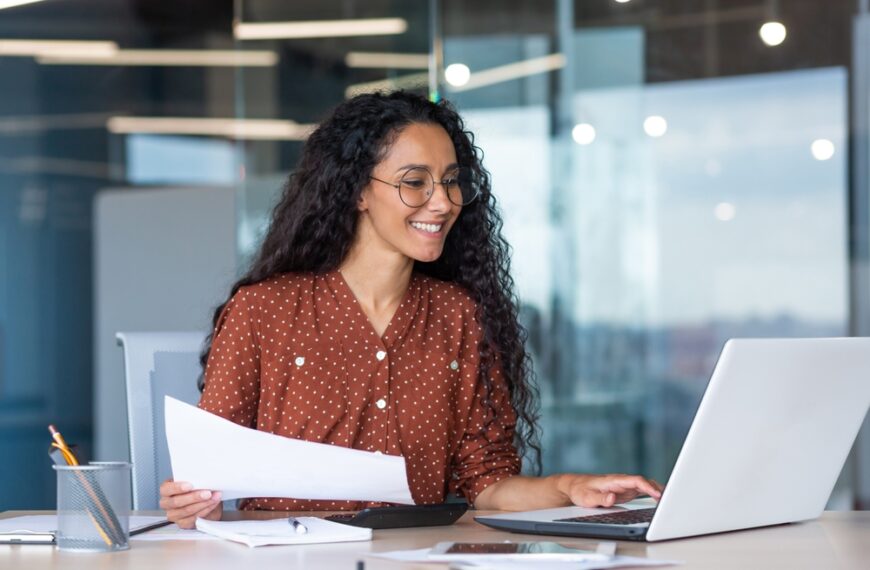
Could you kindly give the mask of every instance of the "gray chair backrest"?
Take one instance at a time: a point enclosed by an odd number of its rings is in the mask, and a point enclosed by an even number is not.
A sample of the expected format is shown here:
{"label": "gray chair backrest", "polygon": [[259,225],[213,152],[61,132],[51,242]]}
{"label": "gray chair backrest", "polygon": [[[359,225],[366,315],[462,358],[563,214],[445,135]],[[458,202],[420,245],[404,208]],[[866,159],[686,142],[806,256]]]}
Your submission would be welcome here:
{"label": "gray chair backrest", "polygon": [[119,332],[116,336],[123,349],[126,384],[128,427],[133,479],[133,508],[139,510],[159,510],[159,485],[172,474],[165,434],[164,411],[163,401],[165,394],[193,405],[199,402],[200,394],[195,383],[201,371],[199,360],[199,353],[206,335],[201,332]]}

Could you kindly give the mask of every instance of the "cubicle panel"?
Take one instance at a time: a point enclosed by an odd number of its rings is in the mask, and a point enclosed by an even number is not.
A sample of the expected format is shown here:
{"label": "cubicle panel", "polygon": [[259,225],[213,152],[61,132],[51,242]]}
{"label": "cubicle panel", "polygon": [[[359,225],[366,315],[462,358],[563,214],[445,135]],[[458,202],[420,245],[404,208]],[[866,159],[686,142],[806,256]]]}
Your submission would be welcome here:
{"label": "cubicle panel", "polygon": [[132,192],[125,190],[109,191],[99,194],[95,206],[94,352],[96,373],[94,398],[95,414],[95,457],[101,460],[120,460],[129,458],[122,359],[115,337],[117,331],[205,331],[210,329],[212,312],[225,298],[236,275],[235,208],[235,191],[231,188],[177,188]]}

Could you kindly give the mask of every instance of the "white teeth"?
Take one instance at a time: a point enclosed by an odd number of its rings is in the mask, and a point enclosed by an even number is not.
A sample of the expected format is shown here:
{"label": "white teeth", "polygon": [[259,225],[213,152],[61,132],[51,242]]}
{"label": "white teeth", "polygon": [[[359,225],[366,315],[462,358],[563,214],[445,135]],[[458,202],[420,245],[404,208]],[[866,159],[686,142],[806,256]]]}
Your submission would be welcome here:
{"label": "white teeth", "polygon": [[416,228],[431,233],[437,233],[442,228],[442,224],[427,224],[416,222],[411,222],[411,225]]}

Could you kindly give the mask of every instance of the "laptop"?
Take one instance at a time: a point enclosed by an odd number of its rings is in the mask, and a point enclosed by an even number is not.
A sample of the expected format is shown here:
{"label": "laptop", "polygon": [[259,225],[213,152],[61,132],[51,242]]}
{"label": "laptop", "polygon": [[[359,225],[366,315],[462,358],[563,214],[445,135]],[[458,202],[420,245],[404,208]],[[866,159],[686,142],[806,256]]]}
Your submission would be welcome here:
{"label": "laptop", "polygon": [[730,339],[724,346],[658,506],[639,509],[637,502],[610,509],[571,507],[474,517],[478,522],[497,529],[522,533],[648,541],[657,541],[816,519],[823,511],[870,405],[870,338],[817,338],[813,339]]}

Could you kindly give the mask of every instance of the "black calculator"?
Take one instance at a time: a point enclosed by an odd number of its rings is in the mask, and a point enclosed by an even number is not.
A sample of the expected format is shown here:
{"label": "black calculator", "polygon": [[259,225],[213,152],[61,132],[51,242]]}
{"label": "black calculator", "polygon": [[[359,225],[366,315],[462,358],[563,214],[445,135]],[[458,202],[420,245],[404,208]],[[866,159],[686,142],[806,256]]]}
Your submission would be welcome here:
{"label": "black calculator", "polygon": [[339,514],[327,516],[326,520],[354,526],[376,529],[385,529],[450,525],[454,523],[467,511],[468,507],[466,503],[459,502],[431,505],[409,505],[378,507],[367,508],[355,513]]}

